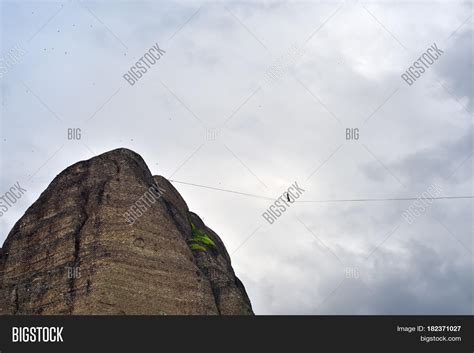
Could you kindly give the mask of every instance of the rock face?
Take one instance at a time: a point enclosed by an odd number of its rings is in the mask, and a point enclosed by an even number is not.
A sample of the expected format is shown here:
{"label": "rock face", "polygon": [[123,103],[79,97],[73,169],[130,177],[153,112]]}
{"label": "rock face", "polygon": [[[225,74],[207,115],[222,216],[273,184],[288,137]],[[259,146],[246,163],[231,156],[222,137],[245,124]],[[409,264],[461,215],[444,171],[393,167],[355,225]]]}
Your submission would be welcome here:
{"label": "rock face", "polygon": [[253,314],[250,302],[243,285],[234,273],[229,256],[219,236],[206,226],[196,214],[192,213],[179,193],[163,176],[152,176],[144,161],[138,154],[126,149],[119,149],[73,165],[58,175],[14,227],[0,250],[0,314],[71,314],[230,315],[242,315]]}

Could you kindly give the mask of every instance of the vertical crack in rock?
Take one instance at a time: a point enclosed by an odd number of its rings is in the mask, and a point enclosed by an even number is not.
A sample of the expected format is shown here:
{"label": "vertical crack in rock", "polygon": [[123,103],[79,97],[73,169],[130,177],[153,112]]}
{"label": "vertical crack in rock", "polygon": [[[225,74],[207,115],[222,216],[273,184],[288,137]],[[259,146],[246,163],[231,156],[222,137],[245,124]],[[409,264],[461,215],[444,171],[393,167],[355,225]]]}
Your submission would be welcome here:
{"label": "vertical crack in rock", "polygon": [[14,300],[15,306],[13,314],[17,314],[18,313],[20,309],[19,300],[18,291],[18,287],[15,287],[14,290]]}
{"label": "vertical crack in rock", "polygon": [[69,289],[70,297],[69,308],[69,312],[72,313],[74,309],[74,300],[75,302],[77,288],[76,287],[76,271],[80,270],[81,259],[80,255],[81,245],[81,238],[83,230],[89,218],[87,211],[87,205],[89,200],[89,196],[87,191],[82,191],[80,195],[82,200],[81,211],[81,219],[76,231],[74,233],[74,251],[73,255],[74,259],[71,268],[73,273],[69,273]]}

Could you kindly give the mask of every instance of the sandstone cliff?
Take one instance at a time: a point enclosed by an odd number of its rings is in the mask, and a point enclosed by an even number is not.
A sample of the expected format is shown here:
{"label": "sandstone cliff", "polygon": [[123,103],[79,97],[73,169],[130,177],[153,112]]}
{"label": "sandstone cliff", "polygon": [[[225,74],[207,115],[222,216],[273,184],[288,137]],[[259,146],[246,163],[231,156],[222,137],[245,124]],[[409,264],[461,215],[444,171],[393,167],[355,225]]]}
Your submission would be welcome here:
{"label": "sandstone cliff", "polygon": [[144,161],[138,154],[126,149],[118,149],[73,165],[58,175],[14,227],[0,250],[0,314],[118,314],[185,315],[192,314],[213,315],[252,314],[252,308],[243,285],[234,273],[229,256],[219,236],[206,226],[196,214],[192,213],[179,193],[163,176],[152,176]]}

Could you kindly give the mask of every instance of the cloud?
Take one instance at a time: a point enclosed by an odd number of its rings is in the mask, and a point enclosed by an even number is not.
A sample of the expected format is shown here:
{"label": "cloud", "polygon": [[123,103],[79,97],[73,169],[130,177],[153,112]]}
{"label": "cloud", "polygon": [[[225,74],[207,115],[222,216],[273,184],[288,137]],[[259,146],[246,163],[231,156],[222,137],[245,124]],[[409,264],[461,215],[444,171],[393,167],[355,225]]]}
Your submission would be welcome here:
{"label": "cloud", "polygon": [[[137,3],[86,3],[95,16],[78,4],[69,3],[49,22],[59,5],[54,3],[4,5],[3,50],[18,42],[27,42],[28,54],[2,80],[1,161],[0,194],[18,180],[29,190],[24,199],[0,219],[0,236],[3,241],[12,226],[59,172],[73,163],[118,147],[127,147],[141,154],[153,172],[177,180],[276,198],[296,180],[306,190],[302,200],[349,199],[418,196],[433,182],[441,182],[445,195],[472,195],[472,117],[466,109],[472,110],[472,20],[465,23],[448,41],[449,36],[466,20],[466,8],[461,4],[370,3],[365,8],[360,4],[277,2],[223,4],[225,3],[161,2]],[[246,287],[257,314],[331,314],[472,313],[472,255],[472,200],[437,202],[411,225],[403,223],[402,213],[411,205],[407,202],[297,203],[270,227],[261,216],[270,201],[185,185],[175,184],[192,210],[220,235],[232,256],[233,266]],[[447,43],[442,59],[411,87],[399,75],[433,42]],[[121,77],[156,41],[167,53],[133,88]],[[272,84],[263,84],[266,71],[291,50],[295,42],[302,54]],[[67,141],[67,128],[82,128],[81,141]],[[346,128],[360,128],[360,140],[345,140]],[[359,270],[360,278],[346,278],[346,267]],[[206,138],[208,128],[218,132],[216,140]],[[260,225],[259,230],[242,246],[243,241]],[[27,40],[40,28],[33,41]]]}

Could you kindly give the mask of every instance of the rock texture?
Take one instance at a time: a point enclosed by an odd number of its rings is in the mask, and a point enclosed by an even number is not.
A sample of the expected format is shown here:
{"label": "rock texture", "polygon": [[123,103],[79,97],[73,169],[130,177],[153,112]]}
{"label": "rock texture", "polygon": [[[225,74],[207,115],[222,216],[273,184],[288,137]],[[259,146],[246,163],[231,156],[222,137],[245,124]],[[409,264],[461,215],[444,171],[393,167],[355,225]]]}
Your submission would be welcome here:
{"label": "rock texture", "polygon": [[[243,285],[234,273],[229,256],[219,236],[206,226],[196,214],[192,213],[179,193],[166,179],[160,176],[153,177],[142,158],[128,149],[119,149],[73,165],[58,175],[14,227],[0,250],[0,314],[108,314],[195,315],[242,315],[253,314],[250,302]],[[130,225],[123,216],[151,187],[161,189],[161,196],[141,210],[143,214]]]}

